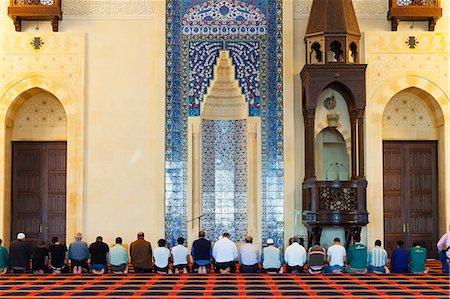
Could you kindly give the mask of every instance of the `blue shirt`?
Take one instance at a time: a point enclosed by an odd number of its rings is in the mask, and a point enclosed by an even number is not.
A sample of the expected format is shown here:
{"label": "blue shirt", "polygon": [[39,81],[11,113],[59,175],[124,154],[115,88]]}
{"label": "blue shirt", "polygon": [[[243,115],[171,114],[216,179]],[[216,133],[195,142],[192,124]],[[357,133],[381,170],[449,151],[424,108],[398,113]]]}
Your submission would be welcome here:
{"label": "blue shirt", "polygon": [[259,253],[258,248],[254,245],[250,243],[247,243],[241,247],[240,250],[240,255],[239,260],[240,258],[240,263],[244,265],[251,266],[257,264],[258,264],[259,258]]}
{"label": "blue shirt", "polygon": [[407,273],[408,271],[409,255],[409,251],[404,247],[399,247],[393,251],[391,258],[391,272],[396,273]]}
{"label": "blue shirt", "polygon": [[85,260],[89,258],[89,249],[87,243],[83,241],[79,240],[76,241],[70,244],[69,249],[69,259],[74,260],[79,260],[77,261]]}

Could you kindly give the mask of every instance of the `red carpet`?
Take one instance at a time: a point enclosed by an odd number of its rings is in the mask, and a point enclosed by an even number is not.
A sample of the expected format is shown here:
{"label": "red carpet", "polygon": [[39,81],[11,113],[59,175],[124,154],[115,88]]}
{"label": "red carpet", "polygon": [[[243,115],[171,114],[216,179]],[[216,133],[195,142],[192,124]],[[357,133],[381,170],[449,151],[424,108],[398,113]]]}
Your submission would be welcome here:
{"label": "red carpet", "polygon": [[237,274],[222,276],[213,274],[202,276],[194,274],[165,276],[152,274],[148,275],[131,274],[126,276],[115,276],[111,274],[101,276],[85,275],[33,275],[29,274],[19,275],[9,274],[0,277],[0,297],[9,298],[122,298],[235,298],[355,298],[450,298],[450,281],[449,276],[438,272],[438,263],[433,263],[432,273],[421,275],[400,274],[396,275],[327,275],[313,276],[304,274],[298,275]]}

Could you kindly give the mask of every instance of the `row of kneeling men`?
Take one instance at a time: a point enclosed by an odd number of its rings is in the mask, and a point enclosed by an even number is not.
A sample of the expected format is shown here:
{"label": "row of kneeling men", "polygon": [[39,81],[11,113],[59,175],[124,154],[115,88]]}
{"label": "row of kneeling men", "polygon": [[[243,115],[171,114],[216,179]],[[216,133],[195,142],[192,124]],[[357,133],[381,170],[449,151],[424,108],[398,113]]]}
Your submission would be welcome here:
{"label": "row of kneeling men", "polygon": [[[254,246],[252,236],[245,238],[245,244],[238,250],[236,245],[230,238],[229,233],[225,232],[220,239],[213,244],[205,238],[205,232],[200,231],[198,239],[193,242],[190,254],[185,244],[185,238],[179,237],[176,245],[169,249],[164,239],[158,240],[158,247],[152,251],[151,243],[144,239],[144,233],[139,232],[137,238],[130,246],[131,262],[136,273],[149,273],[153,270],[159,274],[186,273],[191,271],[190,265],[192,261],[192,271],[204,274],[209,272],[213,263],[215,273],[227,274],[236,272],[236,261],[239,261],[239,272],[244,273],[266,272],[271,273],[284,273],[283,263],[288,273],[301,273],[305,271],[310,274],[347,272],[352,273],[389,273],[390,271],[398,273],[422,273],[427,272],[425,264],[427,255],[426,250],[417,243],[408,251],[400,240],[391,258],[391,270],[387,267],[388,259],[387,252],[381,246],[381,241],[377,240],[374,247],[368,251],[366,245],[361,243],[359,237],[355,237],[355,242],[347,251],[340,243],[339,237],[334,239],[334,244],[326,251],[318,242],[307,251],[303,246],[303,239],[296,237],[292,238],[284,253],[276,247],[272,239],[267,240],[260,257],[258,246]],[[122,245],[122,238],[117,237],[115,244],[111,249],[100,236],[90,246],[82,240],[81,232],[75,235],[75,241],[70,244],[68,250],[65,244],[60,244],[58,238],[54,237],[51,245],[47,248],[45,242],[40,242],[32,251],[25,241],[25,234],[19,233],[16,240],[11,243],[10,258],[5,248],[0,245],[0,273],[6,273],[9,267],[12,272],[19,273],[31,272],[38,273],[69,273],[69,260],[74,274],[79,274],[90,270],[95,274],[107,273],[109,269],[115,274],[128,274],[129,253]]]}

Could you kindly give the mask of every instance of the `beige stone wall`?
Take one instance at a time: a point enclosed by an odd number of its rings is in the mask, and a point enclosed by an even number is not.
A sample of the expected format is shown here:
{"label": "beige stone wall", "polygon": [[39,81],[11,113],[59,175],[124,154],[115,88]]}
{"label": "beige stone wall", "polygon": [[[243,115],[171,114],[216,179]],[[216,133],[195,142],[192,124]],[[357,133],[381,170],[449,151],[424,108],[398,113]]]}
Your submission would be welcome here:
{"label": "beige stone wall", "polygon": [[[415,133],[418,140],[438,139],[438,151],[439,225],[440,233],[444,232],[450,221],[450,204],[449,155],[450,151],[449,118],[449,90],[450,40],[448,32],[424,32],[418,31],[412,32],[377,32],[369,31],[365,33],[366,49],[365,54],[368,65],[367,75],[368,85],[368,102],[366,112],[366,155],[371,158],[367,160],[367,178],[369,182],[368,193],[368,209],[370,213],[370,223],[368,227],[368,237],[370,241],[383,238],[382,171],[382,140],[391,140],[399,137],[383,131],[383,115],[388,104],[398,93],[412,90],[416,101],[420,99],[427,111],[434,119],[434,129],[439,133],[432,133],[426,138],[419,128]],[[419,42],[415,49],[410,49],[405,43],[406,39],[413,34]]]}
{"label": "beige stone wall", "polygon": [[[164,176],[165,58],[165,1],[65,1],[64,20],[60,22],[59,33],[52,33],[49,22],[39,22],[39,30],[35,30],[36,22],[23,22],[23,33],[16,33],[11,21],[6,15],[6,0],[0,0],[0,111],[5,115],[21,92],[34,87],[40,87],[56,96],[62,103],[67,115],[69,164],[68,169],[68,241],[77,230],[83,231],[85,240],[93,241],[97,235],[102,235],[107,242],[113,242],[115,237],[121,235],[127,244],[135,239],[137,231],[144,231],[153,244],[164,235]],[[10,222],[9,187],[11,182],[0,180],[1,237],[8,241]],[[10,161],[4,158],[8,156],[8,146],[4,146],[8,133],[3,124],[0,128],[0,170],[5,174],[10,174]],[[34,36],[42,37],[45,45],[39,50],[33,50],[29,44]],[[65,98],[73,94],[72,103],[67,104]],[[75,155],[71,155],[74,145],[78,146]],[[19,46],[23,53],[14,54]],[[56,39],[60,41],[56,47],[54,43]]]}

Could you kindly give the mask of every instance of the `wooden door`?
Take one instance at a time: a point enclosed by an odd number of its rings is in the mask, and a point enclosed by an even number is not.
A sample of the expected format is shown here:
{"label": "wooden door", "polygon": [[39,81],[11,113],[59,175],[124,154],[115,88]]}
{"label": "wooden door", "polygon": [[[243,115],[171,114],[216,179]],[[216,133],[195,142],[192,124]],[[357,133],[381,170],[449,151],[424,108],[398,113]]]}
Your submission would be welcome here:
{"label": "wooden door", "polygon": [[66,228],[66,142],[13,142],[12,181],[12,238],[15,238],[18,232],[25,232],[28,241],[34,244],[41,240],[49,242],[53,236],[57,236],[61,242],[65,242]]}
{"label": "wooden door", "polygon": [[436,253],[435,245],[437,241],[438,222],[437,177],[437,142],[421,142],[415,141],[407,142],[385,141],[383,145],[383,165],[384,169],[383,186],[384,218],[384,225],[385,247],[391,252],[395,247],[395,243],[399,240],[404,240],[406,247],[411,247],[412,243],[417,241],[427,248],[429,258],[436,258]]}

